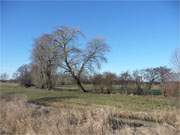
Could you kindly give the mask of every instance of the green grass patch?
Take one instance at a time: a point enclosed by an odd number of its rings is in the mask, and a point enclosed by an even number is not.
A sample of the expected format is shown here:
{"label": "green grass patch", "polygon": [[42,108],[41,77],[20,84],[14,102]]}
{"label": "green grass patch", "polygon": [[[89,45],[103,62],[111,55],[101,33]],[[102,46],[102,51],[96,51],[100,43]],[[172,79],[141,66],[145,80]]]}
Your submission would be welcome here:
{"label": "green grass patch", "polygon": [[174,107],[175,107],[175,105],[172,99],[167,98],[160,96],[140,96],[132,95],[134,96],[129,95],[113,94],[104,94],[88,93],[84,93],[80,91],[74,90],[76,91],[70,90],[63,90],[55,91],[51,90],[51,91],[34,88],[33,87],[29,88],[25,88],[14,84],[15,85],[9,84],[1,84],[0,89],[0,94],[16,94],[25,95],[27,96],[29,101],[51,105],[52,102],[61,103],[79,105],[87,106],[88,105],[105,105],[119,108],[124,110],[141,111],[148,111],[155,110],[170,109]]}

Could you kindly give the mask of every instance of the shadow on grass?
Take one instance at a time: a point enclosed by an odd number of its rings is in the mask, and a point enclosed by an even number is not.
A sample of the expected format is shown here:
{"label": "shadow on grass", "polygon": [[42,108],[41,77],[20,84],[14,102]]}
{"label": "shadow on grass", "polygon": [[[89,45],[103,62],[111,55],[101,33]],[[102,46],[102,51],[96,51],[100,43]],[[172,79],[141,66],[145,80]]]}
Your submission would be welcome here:
{"label": "shadow on grass", "polygon": [[56,102],[60,102],[65,100],[75,98],[79,98],[76,96],[63,96],[59,97],[43,97],[38,99],[32,100],[29,101],[29,102],[34,104],[43,105],[47,106],[48,103]]}
{"label": "shadow on grass", "polygon": [[81,91],[79,89],[75,88],[69,88],[61,87],[63,88],[60,87],[56,87],[58,88],[53,88],[54,91]]}

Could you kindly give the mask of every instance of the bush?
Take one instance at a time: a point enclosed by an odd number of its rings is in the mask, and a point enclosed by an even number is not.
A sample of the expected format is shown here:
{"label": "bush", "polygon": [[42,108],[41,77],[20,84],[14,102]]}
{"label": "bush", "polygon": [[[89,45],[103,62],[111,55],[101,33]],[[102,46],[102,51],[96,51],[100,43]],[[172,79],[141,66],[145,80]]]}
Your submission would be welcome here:
{"label": "bush", "polygon": [[95,92],[101,93],[105,93],[109,94],[112,93],[113,87],[112,89],[113,81],[113,75],[110,73],[105,73],[102,75],[103,74],[98,74],[93,77],[92,81],[94,86]]}
{"label": "bush", "polygon": [[162,92],[164,95],[165,96],[179,96],[180,92],[179,94],[180,90],[180,82],[174,82],[176,81],[172,82],[165,82],[162,86]]}

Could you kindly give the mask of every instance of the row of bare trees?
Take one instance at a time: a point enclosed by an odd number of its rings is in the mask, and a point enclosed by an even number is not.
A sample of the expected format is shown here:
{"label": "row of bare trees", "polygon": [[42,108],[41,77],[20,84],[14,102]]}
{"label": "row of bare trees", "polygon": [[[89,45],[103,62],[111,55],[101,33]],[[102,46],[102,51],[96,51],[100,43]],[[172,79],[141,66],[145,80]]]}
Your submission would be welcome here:
{"label": "row of bare trees", "polygon": [[[180,80],[180,74],[178,73],[173,72],[171,69],[164,66],[165,67],[160,66],[162,67],[150,68],[140,70],[136,70],[131,73],[127,71],[120,74],[121,75],[116,75],[115,73],[107,72],[106,72],[102,74],[97,74],[92,77],[92,83],[94,84],[95,88],[100,90],[101,92],[105,91],[109,94],[112,90],[112,85],[119,85],[123,91],[127,94],[129,89],[133,90],[132,93],[140,95],[143,94],[143,89],[150,90],[151,90],[153,85],[157,85],[161,88],[163,95],[167,96],[167,84],[173,84],[176,83],[177,85]],[[174,90],[178,90],[179,88],[178,86],[174,88]]]}

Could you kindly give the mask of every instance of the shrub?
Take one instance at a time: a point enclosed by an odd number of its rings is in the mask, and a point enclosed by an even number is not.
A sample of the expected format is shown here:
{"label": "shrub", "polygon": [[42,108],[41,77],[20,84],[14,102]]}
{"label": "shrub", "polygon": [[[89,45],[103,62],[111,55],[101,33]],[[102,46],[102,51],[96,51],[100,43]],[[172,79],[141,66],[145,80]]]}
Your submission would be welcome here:
{"label": "shrub", "polygon": [[172,82],[168,82],[164,83],[162,87],[162,91],[164,94],[164,96],[179,96],[180,92],[179,94],[180,90],[180,82],[174,82],[176,81]]}
{"label": "shrub", "polygon": [[95,92],[105,93],[109,94],[112,93],[113,87],[112,88],[114,76],[112,73],[107,73],[107,72],[103,74],[99,74],[95,75],[94,76],[92,80],[94,81],[92,81],[94,86]]}

